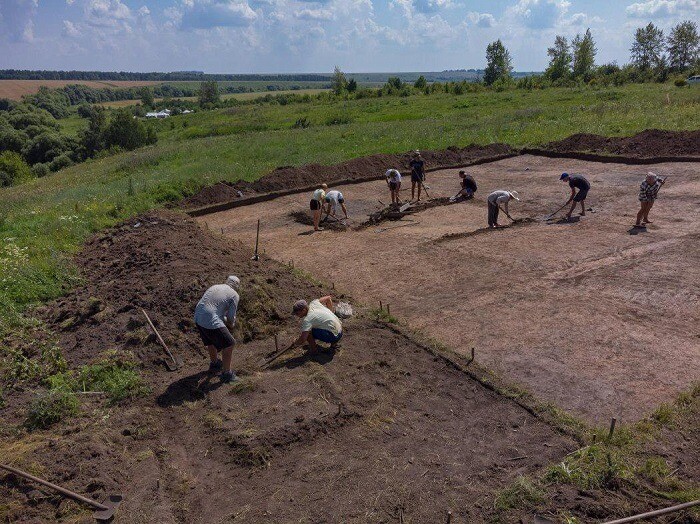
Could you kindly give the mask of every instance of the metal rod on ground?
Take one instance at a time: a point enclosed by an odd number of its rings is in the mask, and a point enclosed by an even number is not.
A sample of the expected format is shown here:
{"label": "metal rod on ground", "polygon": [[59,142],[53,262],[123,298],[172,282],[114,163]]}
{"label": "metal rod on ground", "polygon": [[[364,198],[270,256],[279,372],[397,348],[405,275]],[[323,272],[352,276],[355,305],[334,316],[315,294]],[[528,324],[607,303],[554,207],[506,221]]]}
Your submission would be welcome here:
{"label": "metal rod on ground", "polygon": [[613,435],[615,428],[616,422],[616,418],[612,418],[611,421],[609,432],[608,439],[611,439]]}
{"label": "metal rod on ground", "polygon": [[640,514],[633,516],[615,520],[605,522],[604,524],[622,524],[655,517],[679,511],[700,505],[700,499],[697,500],[662,509]]}
{"label": "metal rod on ground", "polygon": [[258,249],[259,243],[260,221],[260,219],[258,219],[257,224],[256,236],[255,251],[252,259],[257,262],[259,259]]}
{"label": "metal rod on ground", "polygon": [[111,519],[117,506],[119,505],[122,499],[122,495],[110,495],[108,498],[110,505],[101,504],[89,498],[52,483],[34,476],[28,473],[4,464],[0,464],[0,468],[24,478],[50,488],[72,499],[87,504],[98,511],[93,516],[98,520],[107,520]]}

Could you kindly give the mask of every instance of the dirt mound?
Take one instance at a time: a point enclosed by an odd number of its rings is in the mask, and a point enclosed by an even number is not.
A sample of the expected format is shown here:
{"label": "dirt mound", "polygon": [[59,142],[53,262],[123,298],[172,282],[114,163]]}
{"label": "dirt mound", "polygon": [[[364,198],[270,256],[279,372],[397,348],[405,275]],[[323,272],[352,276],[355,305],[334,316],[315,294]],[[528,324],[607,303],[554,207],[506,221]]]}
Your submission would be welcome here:
{"label": "dirt mound", "polygon": [[370,215],[368,220],[358,227],[361,228],[379,224],[386,221],[392,221],[399,220],[408,215],[415,214],[432,208],[450,205],[464,202],[464,200],[452,200],[448,197],[440,197],[414,203],[393,204]]}
{"label": "dirt mound", "polygon": [[[411,151],[401,154],[379,154],[353,159],[339,164],[328,166],[317,164],[310,164],[298,167],[290,166],[281,167],[253,182],[240,181],[233,184],[222,182],[205,188],[198,193],[182,201],[182,207],[193,208],[229,201],[238,197],[238,190],[244,194],[261,193],[299,188],[324,183],[332,183],[342,180],[372,180],[382,175],[388,168],[396,168],[405,171],[411,158]],[[462,148],[453,147],[439,151],[420,151],[428,169],[469,163],[480,159],[505,155],[515,153],[512,148],[504,144],[492,144],[485,146],[472,145]]]}
{"label": "dirt mound", "polygon": [[559,153],[576,152],[584,152],[642,158],[649,157],[690,156],[700,155],[700,130],[692,131],[669,131],[650,129],[629,137],[606,137],[598,135],[581,133],[573,135],[563,140],[546,144],[543,149]]}
{"label": "dirt mound", "polygon": [[[321,226],[325,229],[340,231],[346,231],[348,228],[346,223],[333,217],[330,217],[321,221]],[[292,218],[297,223],[309,226],[313,226],[313,220],[309,212],[299,211],[291,211],[288,216]]]}

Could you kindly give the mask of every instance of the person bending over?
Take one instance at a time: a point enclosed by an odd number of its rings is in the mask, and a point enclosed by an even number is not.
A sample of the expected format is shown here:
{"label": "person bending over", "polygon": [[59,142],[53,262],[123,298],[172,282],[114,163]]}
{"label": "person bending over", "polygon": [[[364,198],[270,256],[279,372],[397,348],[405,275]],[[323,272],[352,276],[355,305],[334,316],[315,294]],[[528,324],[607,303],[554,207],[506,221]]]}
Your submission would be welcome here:
{"label": "person bending over", "polygon": [[648,217],[650,211],[653,206],[656,199],[657,199],[660,188],[665,184],[665,180],[650,171],[640,186],[639,199],[641,206],[636,218],[636,225],[638,227],[651,222]]}
{"label": "person bending over", "polygon": [[327,193],[325,197],[326,213],[326,217],[330,215],[330,216],[335,217],[336,215],[338,206],[340,206],[343,212],[346,220],[348,216],[347,210],[345,204],[345,200],[342,193],[337,190],[332,190]]}
{"label": "person bending over", "polygon": [[316,340],[330,344],[330,349],[335,349],[343,335],[341,322],[333,312],[333,304],[331,296],[325,296],[307,303],[305,300],[298,300],[293,306],[292,313],[296,316],[302,318],[301,325],[301,334],[291,347],[301,346],[307,343],[310,351],[317,350]]}
{"label": "person bending over", "polygon": [[568,182],[571,189],[571,194],[567,204],[572,201],[572,205],[566,216],[569,220],[577,204],[580,203],[581,207],[581,216],[585,216],[585,200],[591,185],[586,178],[581,175],[570,175],[567,173],[563,173],[559,179],[562,181]]}
{"label": "person bending over", "polygon": [[455,200],[461,198],[468,199],[472,198],[474,194],[477,190],[477,185],[474,178],[470,175],[469,175],[464,171],[460,171],[459,175],[461,179],[461,188],[457,195],[454,196]]}
{"label": "person bending over", "polygon": [[488,211],[488,224],[489,228],[497,228],[502,227],[498,222],[498,218],[501,204],[503,204],[505,213],[508,215],[509,211],[508,206],[510,201],[513,200],[520,201],[515,191],[496,190],[487,197]]}
{"label": "person bending over", "polygon": [[401,181],[402,177],[399,171],[395,169],[390,169],[386,171],[385,176],[390,191],[391,203],[400,204],[400,194]]}

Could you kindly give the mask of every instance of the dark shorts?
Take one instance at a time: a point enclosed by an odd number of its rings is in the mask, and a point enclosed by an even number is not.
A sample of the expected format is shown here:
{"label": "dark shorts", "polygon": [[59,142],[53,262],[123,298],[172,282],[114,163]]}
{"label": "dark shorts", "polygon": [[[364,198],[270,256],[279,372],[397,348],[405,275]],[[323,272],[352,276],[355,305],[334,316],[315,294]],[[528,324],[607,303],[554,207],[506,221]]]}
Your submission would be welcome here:
{"label": "dark shorts", "polygon": [[312,199],[310,202],[310,209],[313,211],[319,210],[321,208],[321,204],[318,200]]}
{"label": "dark shorts", "polygon": [[395,191],[395,190],[399,189],[399,183],[393,182],[389,182],[389,187],[391,191]]}
{"label": "dark shorts", "polygon": [[209,329],[197,325],[197,326],[201,339],[205,346],[213,345],[218,351],[220,351],[235,344],[235,340],[229,331],[226,327],[215,329]]}
{"label": "dark shorts", "polygon": [[316,340],[331,344],[336,343],[342,338],[342,330],[336,337],[332,332],[323,329],[313,328],[311,332],[312,337]]}
{"label": "dark shorts", "polygon": [[424,175],[422,176],[417,174],[413,174],[413,172],[411,176],[411,181],[415,183],[417,183],[421,182],[425,180],[425,176]]}
{"label": "dark shorts", "polygon": [[589,189],[582,189],[578,191],[578,193],[574,196],[573,201],[576,202],[580,202],[585,200],[587,196],[588,190]]}
{"label": "dark shorts", "polygon": [[345,202],[344,198],[339,198],[338,201],[339,204],[343,204]]}

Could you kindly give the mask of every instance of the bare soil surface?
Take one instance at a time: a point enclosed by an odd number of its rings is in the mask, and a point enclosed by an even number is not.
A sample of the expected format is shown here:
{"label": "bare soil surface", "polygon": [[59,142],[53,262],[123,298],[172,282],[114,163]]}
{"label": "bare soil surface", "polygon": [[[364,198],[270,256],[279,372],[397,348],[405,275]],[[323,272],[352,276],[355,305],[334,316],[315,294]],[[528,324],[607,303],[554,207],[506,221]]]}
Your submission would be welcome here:
{"label": "bare soil surface", "polygon": [[[638,420],[663,401],[669,401],[698,378],[700,307],[700,229],[693,217],[699,203],[700,174],[696,164],[673,163],[650,166],[654,171],[669,178],[650,216],[655,221],[644,230],[632,228],[638,207],[637,191],[648,168],[522,156],[468,169],[480,185],[475,199],[462,204],[434,207],[401,220],[358,231],[309,233],[309,228],[290,219],[289,213],[306,209],[308,194],[292,195],[199,218],[212,229],[253,244],[256,220],[261,218],[261,249],[277,260],[288,261],[369,304],[390,303],[392,314],[466,356],[475,346],[478,361],[537,395],[593,422],[606,423],[613,416],[622,421]],[[569,198],[569,186],[557,180],[562,171],[582,173],[592,182],[587,215],[568,222],[543,220]],[[383,207],[377,200],[389,198],[385,183],[378,181],[341,187],[354,225],[360,225]],[[516,227],[487,231],[485,197],[494,189],[517,189],[523,202],[511,204],[511,214],[518,220]],[[452,196],[460,188],[456,169],[428,174],[432,197]]]}
{"label": "bare soil surface", "polygon": [[113,88],[123,88],[156,85],[163,82],[155,81],[96,81],[74,80],[0,80],[0,98],[7,98],[13,100],[21,100],[21,96],[36,94],[41,86],[45,86],[51,88],[60,88],[69,85],[79,84],[98,89]]}
{"label": "bare soil surface", "polygon": [[[305,280],[294,270],[265,257],[252,263],[248,247],[202,230],[195,222],[173,213],[153,213],[94,237],[78,257],[85,286],[38,311],[59,334],[61,347],[72,367],[98,360],[109,348],[131,352],[141,361],[141,371],[152,393],[111,407],[101,397],[81,396],[81,416],[47,430],[26,434],[3,431],[0,447],[4,461],[101,500],[109,493],[122,493],[125,498],[114,522],[440,522],[451,509],[457,522],[484,522],[492,511],[494,493],[524,474],[532,474],[576,448],[572,440],[427,351],[411,339],[362,314],[346,322],[342,347],[333,354],[292,352],[264,370],[258,365],[273,348],[271,333],[279,333],[281,345],[295,337],[298,322],[289,318],[288,309],[295,298],[321,296],[326,290]],[[220,282],[231,272],[242,277],[239,343],[234,354],[234,365],[243,381],[236,386],[224,385],[206,371],[207,361],[198,351],[200,344],[191,319],[195,303],[208,285]],[[10,522],[91,522],[88,511],[8,474],[0,474],[1,517]],[[185,368],[168,373],[159,362],[162,352],[146,329],[138,310],[146,308],[173,351],[185,358]],[[23,395],[9,391],[1,415],[8,425],[21,422]]]}

